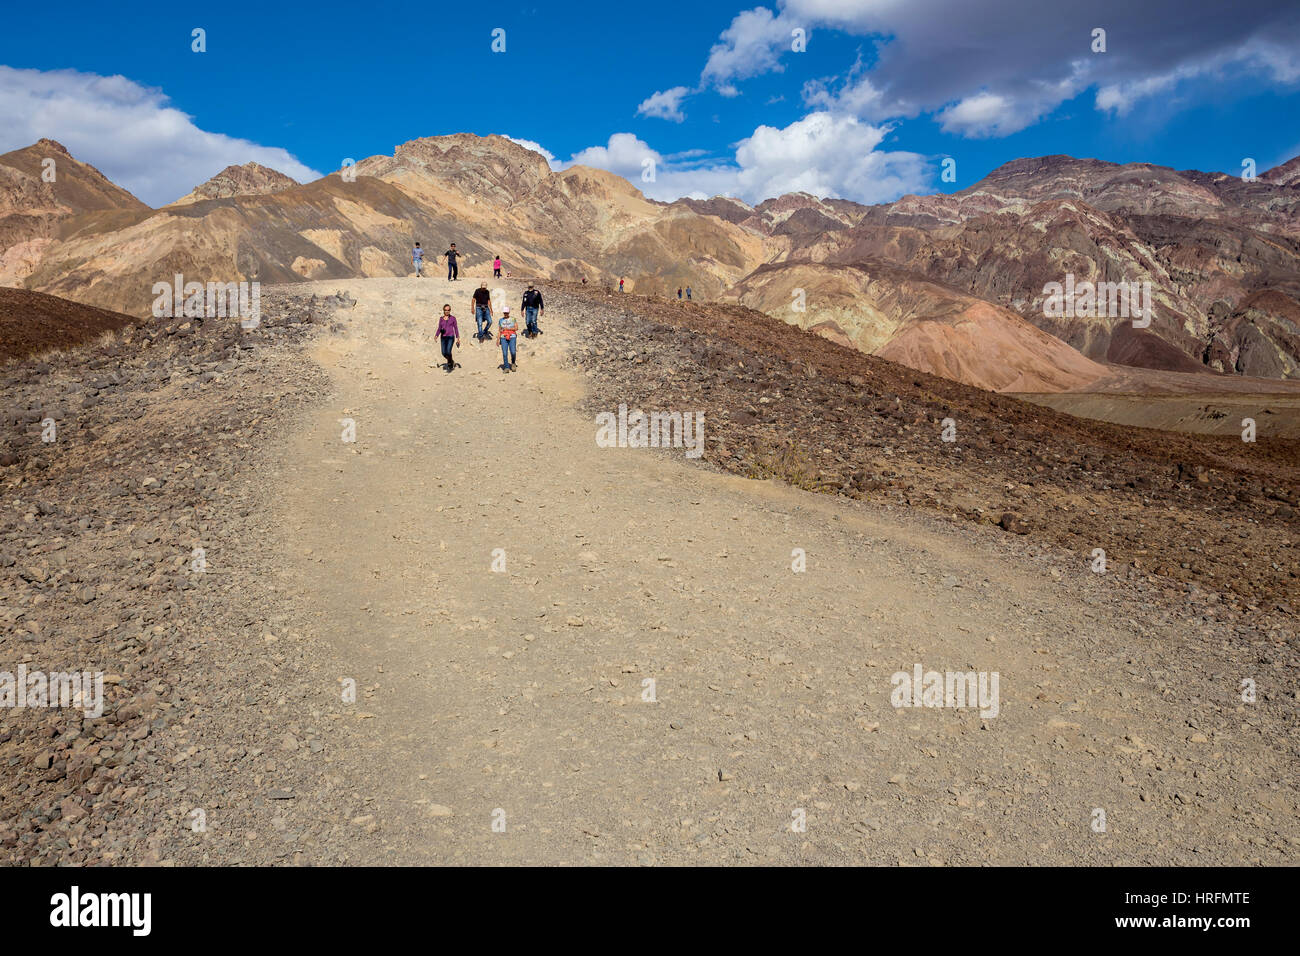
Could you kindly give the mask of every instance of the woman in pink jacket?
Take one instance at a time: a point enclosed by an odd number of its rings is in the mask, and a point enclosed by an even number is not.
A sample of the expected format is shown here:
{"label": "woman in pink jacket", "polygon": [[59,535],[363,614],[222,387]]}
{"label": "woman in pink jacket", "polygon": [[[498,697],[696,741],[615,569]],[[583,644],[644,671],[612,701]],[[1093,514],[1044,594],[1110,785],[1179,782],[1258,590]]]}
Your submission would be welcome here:
{"label": "woman in pink jacket", "polygon": [[456,367],[452,357],[452,347],[460,345],[459,332],[456,318],[451,313],[451,307],[448,303],[443,305],[443,312],[437,330],[437,335],[440,340],[442,354],[446,363],[446,368],[449,372]]}

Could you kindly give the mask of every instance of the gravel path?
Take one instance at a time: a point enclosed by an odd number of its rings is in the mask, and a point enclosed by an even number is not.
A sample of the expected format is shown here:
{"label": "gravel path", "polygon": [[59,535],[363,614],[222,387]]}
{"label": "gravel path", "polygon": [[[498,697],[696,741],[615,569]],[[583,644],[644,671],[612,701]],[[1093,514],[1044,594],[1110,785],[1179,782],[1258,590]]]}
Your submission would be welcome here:
{"label": "gravel path", "polygon": [[[172,573],[188,583],[159,615],[127,614],[124,625],[160,658],[125,674],[109,726],[129,739],[146,726],[129,765],[94,764],[86,782],[41,781],[24,764],[25,789],[3,793],[0,844],[9,862],[648,864],[1290,863],[1297,857],[1294,652],[1285,635],[1206,621],[1131,584],[1093,574],[1067,553],[971,524],[729,475],[670,450],[599,447],[591,408],[619,404],[579,363],[601,360],[584,333],[599,304],[550,295],[541,339],[521,343],[518,372],[501,372],[499,349],[465,336],[456,372],[444,372],[430,331],[445,300],[466,320],[471,281],[373,279],[307,286],[322,295],[347,288],[341,307],[310,336],[288,335],[256,351],[247,380],[228,370],[191,414],[239,414],[244,437],[185,449],[215,475],[213,500],[154,542],[170,564],[196,540],[211,541],[207,574]],[[927,669],[998,674],[997,715],[972,708],[894,708],[892,676]],[[75,592],[26,583],[0,646],[9,662],[19,628],[54,604],[77,627]],[[0,744],[0,759],[26,757],[47,727],[25,713],[23,733]],[[83,755],[96,722],[61,716],[79,735],[56,745]],[[85,478],[81,472],[45,480],[51,494]],[[148,404],[136,417],[179,413],[174,404]],[[1257,702],[1241,701],[1244,677],[1258,682]],[[69,799],[83,812],[35,812]],[[5,499],[39,500],[25,489],[6,488]],[[124,556],[129,544],[116,539],[99,545]],[[193,831],[193,810],[204,809],[205,831]],[[122,582],[107,568],[101,593]]]}

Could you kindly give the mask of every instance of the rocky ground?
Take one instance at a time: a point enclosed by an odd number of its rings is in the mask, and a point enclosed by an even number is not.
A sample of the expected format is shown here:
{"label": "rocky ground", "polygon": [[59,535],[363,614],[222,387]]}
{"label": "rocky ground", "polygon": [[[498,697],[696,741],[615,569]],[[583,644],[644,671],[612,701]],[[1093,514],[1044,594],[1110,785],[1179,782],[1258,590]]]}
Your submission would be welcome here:
{"label": "rocky ground", "polygon": [[[1300,442],[1271,436],[1263,420],[1255,444],[1233,437],[1177,434],[1074,418],[857,353],[742,307],[593,292],[569,285],[568,291],[588,306],[580,359],[596,380],[596,405],[615,394],[630,404],[703,409],[711,423],[707,461],[727,471],[752,477],[775,476],[807,489],[928,510],[1062,545],[1087,564],[1096,548],[1104,549],[1110,574],[1147,579],[1211,616],[1231,620],[1258,609],[1278,622],[1293,616],[1300,587]],[[954,442],[943,442],[944,419],[952,418]]]}
{"label": "rocky ground", "polygon": [[119,313],[84,305],[54,296],[19,289],[0,287],[0,361],[47,353],[93,342],[101,336],[140,323],[138,319]]}
{"label": "rocky ground", "polygon": [[[442,301],[467,298],[466,284],[375,279],[264,294],[262,327],[167,322],[40,362],[4,366],[0,450],[0,668],[103,670],[105,717],[85,720],[75,709],[0,711],[0,861],[8,864],[203,863],[1291,863],[1296,851],[1295,448],[1264,440],[1253,446],[1099,426],[861,357],[747,311],[547,288],[546,336],[522,346],[519,372],[501,373],[495,347],[465,341],[456,373],[439,372],[429,323]],[[591,414],[620,404],[706,412],[706,457],[596,449]],[[1001,715],[898,710],[889,705],[889,674],[914,663],[1001,671]],[[792,546],[807,550],[810,572],[791,574]],[[1092,573],[1092,548],[1107,549],[1107,573]],[[955,418],[957,442],[939,440],[942,418]],[[340,441],[340,418],[356,422],[356,443]],[[511,562],[505,575],[488,569],[498,547]],[[1107,833],[1089,828],[1095,808],[1108,812]],[[1258,700],[1241,700],[1242,678],[1258,684]],[[645,678],[657,680],[658,702],[644,700]],[[805,811],[807,831],[791,831],[793,811]]]}
{"label": "rocky ground", "polygon": [[[195,808],[220,818],[221,798],[192,807],[184,794],[219,765],[231,767],[262,800],[293,792],[303,779],[281,757],[280,743],[297,732],[304,753],[313,750],[312,721],[301,714],[262,745],[261,719],[276,719],[304,693],[291,679],[302,650],[287,644],[273,576],[256,561],[259,505],[272,485],[280,431],[321,384],[301,352],[304,339],[341,304],[336,298],[289,295],[265,299],[262,328],[245,333],[233,322],[172,320],[111,335],[102,344],[4,367],[0,470],[3,510],[0,520],[0,669],[103,671],[104,717],[86,720],[80,710],[5,709],[0,720],[0,760],[7,770],[0,788],[0,860],[13,864],[95,864],[164,862],[172,828],[193,833]],[[52,441],[42,441],[43,420],[53,419]]]}

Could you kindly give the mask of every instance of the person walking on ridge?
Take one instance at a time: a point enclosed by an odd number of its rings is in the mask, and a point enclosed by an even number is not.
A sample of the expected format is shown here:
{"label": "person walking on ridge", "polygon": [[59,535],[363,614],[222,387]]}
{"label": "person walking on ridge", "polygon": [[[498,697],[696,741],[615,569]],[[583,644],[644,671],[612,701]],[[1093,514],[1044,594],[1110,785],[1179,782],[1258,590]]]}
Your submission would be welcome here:
{"label": "person walking on ridge", "polygon": [[499,255],[494,258],[493,269],[494,267],[494,277],[499,278],[501,275],[502,263]]}
{"label": "person walking on ridge", "polygon": [[480,342],[491,337],[491,329],[493,310],[490,293],[483,281],[472,295],[472,306],[477,329],[476,337]]}
{"label": "person walking on ridge", "polygon": [[457,258],[462,254],[457,251],[454,241],[448,250],[443,254],[447,261],[448,269],[448,280],[453,281],[458,279],[458,265]]}
{"label": "person walking on ridge", "polygon": [[446,363],[445,367],[448,372],[456,367],[453,357],[453,347],[458,347],[460,343],[458,325],[455,316],[451,314],[451,307],[448,303],[443,305],[443,313],[436,331],[441,343],[441,351]]}
{"label": "person walking on ridge", "polygon": [[416,277],[423,277],[423,251],[419,242],[415,242],[412,254]]}
{"label": "person walking on ridge", "polygon": [[539,316],[544,312],[544,305],[541,293],[535,289],[533,284],[529,283],[526,290],[523,294],[521,305],[523,309],[526,323],[525,334],[531,338],[542,333],[538,325]]}

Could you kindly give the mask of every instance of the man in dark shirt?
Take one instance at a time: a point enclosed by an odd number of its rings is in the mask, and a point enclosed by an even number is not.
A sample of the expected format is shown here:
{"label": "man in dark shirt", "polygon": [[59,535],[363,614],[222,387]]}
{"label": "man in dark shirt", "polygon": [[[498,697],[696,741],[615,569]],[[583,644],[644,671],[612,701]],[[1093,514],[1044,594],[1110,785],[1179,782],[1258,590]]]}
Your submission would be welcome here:
{"label": "man in dark shirt", "polygon": [[526,322],[526,332],[530,337],[541,333],[538,323],[539,316],[544,311],[543,298],[540,292],[535,289],[531,282],[523,295],[522,301]]}
{"label": "man in dark shirt", "polygon": [[456,248],[456,244],[453,242],[448,250],[443,254],[447,260],[448,268],[448,281],[458,279],[458,266],[457,259],[460,254]]}
{"label": "man in dark shirt", "polygon": [[473,293],[473,308],[477,330],[476,336],[479,341],[491,336],[491,323],[493,312],[490,294],[485,282]]}

